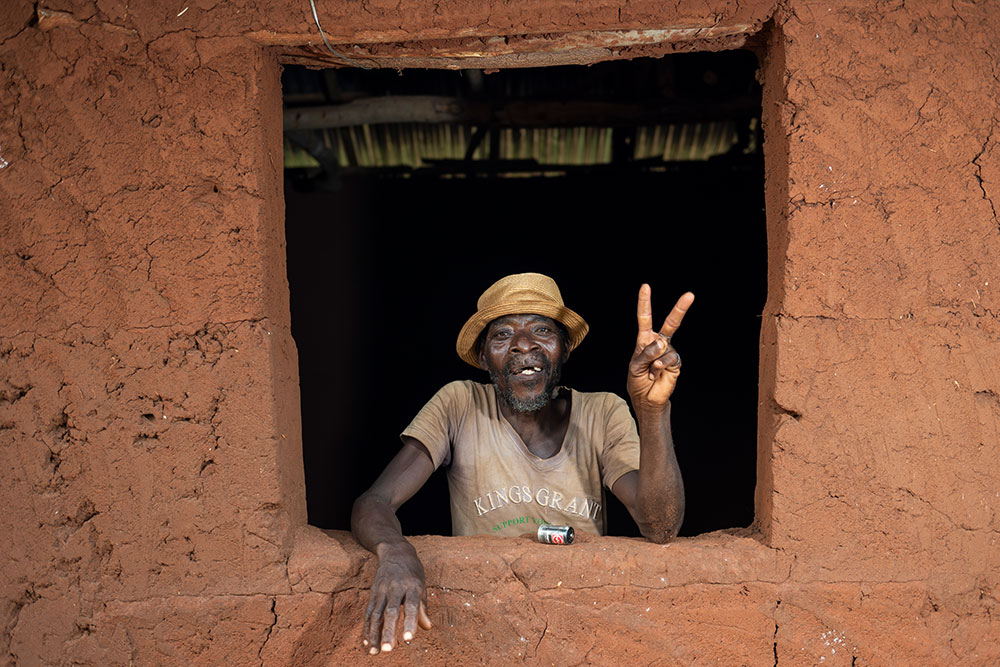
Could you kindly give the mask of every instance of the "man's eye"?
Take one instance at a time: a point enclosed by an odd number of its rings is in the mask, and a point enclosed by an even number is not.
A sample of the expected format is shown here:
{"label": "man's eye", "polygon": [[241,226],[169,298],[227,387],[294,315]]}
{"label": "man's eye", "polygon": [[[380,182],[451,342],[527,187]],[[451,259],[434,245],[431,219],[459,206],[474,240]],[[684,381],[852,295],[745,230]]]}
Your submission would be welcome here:
{"label": "man's eye", "polygon": [[510,332],[506,331],[500,331],[495,333],[494,334],[493,338],[497,339],[501,339],[506,338],[510,336]]}
{"label": "man's eye", "polygon": [[542,334],[547,334],[551,332],[551,328],[543,326],[536,329],[536,332]]}

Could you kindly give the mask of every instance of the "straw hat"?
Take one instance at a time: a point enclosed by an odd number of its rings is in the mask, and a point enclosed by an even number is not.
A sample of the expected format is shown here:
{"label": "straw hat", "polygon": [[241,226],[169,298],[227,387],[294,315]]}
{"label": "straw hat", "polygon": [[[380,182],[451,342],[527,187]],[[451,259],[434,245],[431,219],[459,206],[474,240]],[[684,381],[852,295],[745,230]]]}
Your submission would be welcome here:
{"label": "straw hat", "polygon": [[477,368],[481,368],[475,349],[477,339],[484,328],[493,320],[506,315],[523,314],[535,314],[549,317],[563,324],[568,329],[570,340],[570,350],[575,349],[583,340],[589,329],[587,323],[575,312],[564,306],[560,292],[554,280],[544,275],[536,273],[523,273],[507,276],[496,282],[484,292],[477,302],[477,311],[463,326],[457,339],[456,350],[462,359]]}

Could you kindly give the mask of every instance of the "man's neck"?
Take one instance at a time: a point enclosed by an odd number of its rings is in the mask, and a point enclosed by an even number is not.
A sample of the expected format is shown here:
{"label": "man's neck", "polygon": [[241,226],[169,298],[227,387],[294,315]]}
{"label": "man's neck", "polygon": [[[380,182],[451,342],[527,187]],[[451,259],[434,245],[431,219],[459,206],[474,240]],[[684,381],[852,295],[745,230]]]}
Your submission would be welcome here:
{"label": "man's neck", "polygon": [[530,452],[542,459],[550,458],[560,451],[568,427],[571,408],[571,393],[566,390],[559,390],[554,397],[541,409],[531,412],[521,412],[514,410],[498,393],[498,402],[500,411],[518,434]]}

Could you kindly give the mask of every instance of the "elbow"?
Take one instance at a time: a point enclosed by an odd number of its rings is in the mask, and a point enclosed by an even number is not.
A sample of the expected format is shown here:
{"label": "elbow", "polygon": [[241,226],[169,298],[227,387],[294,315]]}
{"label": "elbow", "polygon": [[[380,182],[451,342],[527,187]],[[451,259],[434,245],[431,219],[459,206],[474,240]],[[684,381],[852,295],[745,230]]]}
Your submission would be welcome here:
{"label": "elbow", "polygon": [[677,537],[680,527],[680,521],[675,523],[661,522],[652,523],[644,527],[640,526],[640,530],[644,538],[656,544],[665,544]]}
{"label": "elbow", "polygon": [[684,519],[684,506],[681,502],[672,512],[668,512],[646,521],[637,522],[641,533],[648,540],[657,544],[664,544],[677,537]]}
{"label": "elbow", "polygon": [[629,507],[643,537],[654,543],[661,544],[668,542],[677,536],[683,523],[685,511],[685,494],[683,485],[678,471],[676,477],[663,483],[656,483],[643,485],[641,476],[634,507]]}

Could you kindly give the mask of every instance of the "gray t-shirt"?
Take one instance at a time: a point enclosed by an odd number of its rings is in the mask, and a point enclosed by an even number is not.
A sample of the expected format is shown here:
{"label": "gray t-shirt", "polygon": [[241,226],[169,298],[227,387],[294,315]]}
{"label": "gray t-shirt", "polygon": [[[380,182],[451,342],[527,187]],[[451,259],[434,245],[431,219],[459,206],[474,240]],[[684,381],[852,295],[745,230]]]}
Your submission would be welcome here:
{"label": "gray t-shirt", "polygon": [[428,450],[436,467],[447,464],[454,535],[494,534],[513,535],[535,531],[540,523],[571,525],[577,530],[604,535],[606,528],[604,493],[625,473],[639,468],[639,440],[635,423],[624,400],[608,392],[585,393],[562,388],[558,391],[572,391],[569,425],[560,451],[546,460],[532,454],[500,411],[494,387],[470,381],[456,381],[446,385],[425,405],[402,434],[419,440]]}

